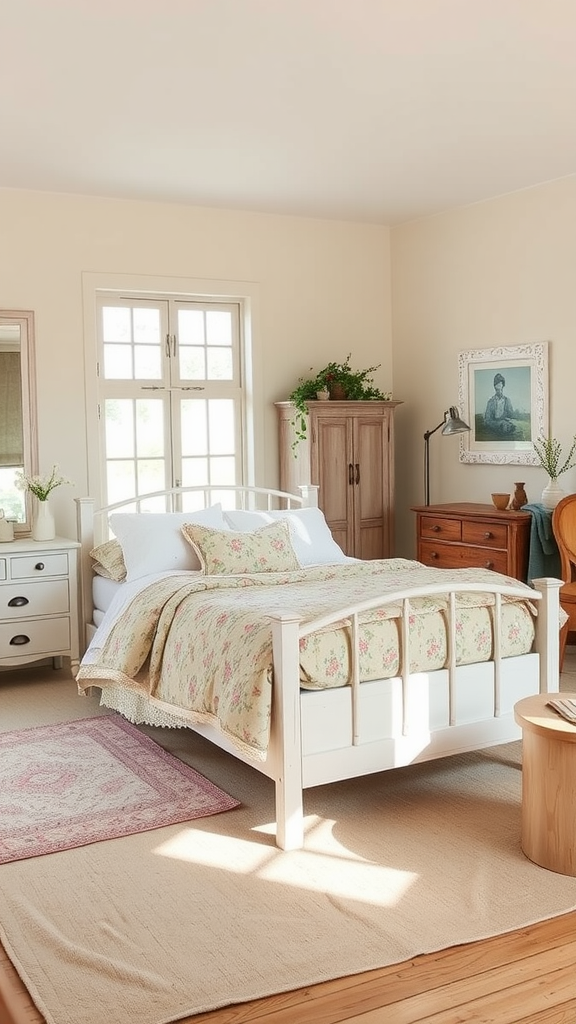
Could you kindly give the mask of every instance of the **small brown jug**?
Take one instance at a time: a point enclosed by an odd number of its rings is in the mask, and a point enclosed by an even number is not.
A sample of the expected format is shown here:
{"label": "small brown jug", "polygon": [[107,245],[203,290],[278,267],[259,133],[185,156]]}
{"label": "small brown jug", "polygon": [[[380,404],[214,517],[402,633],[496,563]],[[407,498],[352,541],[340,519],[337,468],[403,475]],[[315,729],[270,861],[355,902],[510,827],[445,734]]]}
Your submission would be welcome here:
{"label": "small brown jug", "polygon": [[518,482],[514,484],[515,488],[511,505],[512,509],[517,511],[521,509],[522,506],[528,503],[528,499],[524,487],[524,482]]}

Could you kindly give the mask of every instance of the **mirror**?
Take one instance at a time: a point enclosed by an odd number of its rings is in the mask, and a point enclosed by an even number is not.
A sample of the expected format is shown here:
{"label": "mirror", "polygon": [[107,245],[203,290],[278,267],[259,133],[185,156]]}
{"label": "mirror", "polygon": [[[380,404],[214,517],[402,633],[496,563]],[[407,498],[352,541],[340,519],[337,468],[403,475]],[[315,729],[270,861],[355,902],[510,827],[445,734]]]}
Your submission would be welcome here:
{"label": "mirror", "polygon": [[29,493],[18,490],[15,485],[16,470],[22,470],[28,475],[35,475],[38,471],[35,362],[34,355],[34,314],[30,311],[0,310],[0,507],[4,512],[5,518],[13,522],[16,536],[29,533],[31,526],[31,506]]}

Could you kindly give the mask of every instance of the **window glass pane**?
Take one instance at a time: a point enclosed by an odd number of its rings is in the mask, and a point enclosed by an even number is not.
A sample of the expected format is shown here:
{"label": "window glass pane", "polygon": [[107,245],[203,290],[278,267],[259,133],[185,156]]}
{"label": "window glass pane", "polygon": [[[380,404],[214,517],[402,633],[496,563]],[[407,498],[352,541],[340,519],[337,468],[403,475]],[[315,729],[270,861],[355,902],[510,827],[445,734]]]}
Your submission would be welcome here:
{"label": "window glass pane", "polygon": [[183,456],[193,456],[204,455],[208,452],[207,407],[206,399],[187,399],[180,402],[181,417],[181,447]]}
{"label": "window glass pane", "polygon": [[234,457],[226,457],[224,458],[210,458],[210,476],[212,484],[232,485],[236,482],[235,477],[236,466]]}
{"label": "window glass pane", "polygon": [[139,458],[144,458],[154,456],[162,456],[164,452],[164,402],[159,399],[136,400],[136,451]]}
{"label": "window glass pane", "polygon": [[134,346],[134,352],[135,374],[136,379],[149,379],[160,380],[162,376],[161,351],[159,347],[153,348],[146,346]]}
{"label": "window glass pane", "polygon": [[180,377],[183,380],[206,380],[208,377],[206,370],[206,349],[197,347],[185,346],[179,345],[178,350],[179,357]]}
{"label": "window glass pane", "polygon": [[134,308],[133,313],[133,320],[134,342],[137,344],[143,344],[160,345],[160,311],[156,308]]}
{"label": "window glass pane", "polygon": [[108,307],[104,306],[102,310],[103,342],[131,342],[131,331],[130,310],[126,308]]}
{"label": "window glass pane", "polygon": [[124,461],[108,461],[107,466],[107,503],[110,504],[129,498],[136,493],[135,465],[132,459]]}
{"label": "window glass pane", "polygon": [[[129,399],[107,399],[104,405],[106,452],[107,458],[123,458],[135,456],[134,435],[134,402]],[[109,498],[109,501],[118,500]]]}
{"label": "window glass pane", "polygon": [[107,379],[133,379],[132,350],[130,346],[124,345],[114,345],[106,344],[103,346],[104,364],[104,377]]}
{"label": "window glass pane", "polygon": [[209,483],[208,474],[208,460],[205,458],[184,458],[182,464],[182,486],[197,486]]}
{"label": "window glass pane", "polygon": [[204,311],[198,310],[178,309],[178,333],[180,345],[205,345],[204,320]]}
{"label": "window glass pane", "polygon": [[230,399],[213,399],[208,402],[209,436],[209,449],[211,454],[235,454],[235,444],[234,437],[235,433],[234,412],[234,402]]}
{"label": "window glass pane", "polygon": [[153,460],[145,459],[139,459],[137,464],[138,494],[143,494],[165,489],[165,463],[164,459]]}
{"label": "window glass pane", "polygon": [[207,375],[206,379],[213,380],[233,380],[233,363],[232,350],[228,349],[216,348],[207,350]]}
{"label": "window glass pane", "polygon": [[206,341],[208,345],[224,345],[231,346],[232,342],[232,321],[230,312],[226,311],[208,310],[206,314]]}

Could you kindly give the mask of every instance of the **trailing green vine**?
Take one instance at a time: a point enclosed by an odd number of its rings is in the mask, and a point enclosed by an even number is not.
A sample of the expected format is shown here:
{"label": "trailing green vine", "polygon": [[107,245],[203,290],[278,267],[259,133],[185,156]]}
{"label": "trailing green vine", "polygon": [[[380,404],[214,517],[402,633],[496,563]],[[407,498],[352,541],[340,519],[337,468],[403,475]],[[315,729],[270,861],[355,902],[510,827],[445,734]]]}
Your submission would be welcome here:
{"label": "trailing green vine", "polygon": [[295,439],[292,446],[294,449],[300,441],[306,438],[308,412],[307,401],[316,400],[317,392],[326,391],[331,392],[336,384],[343,388],[345,400],[361,401],[370,400],[390,401],[392,392],[383,392],[373,384],[373,373],[380,368],[381,363],[356,372],[350,367],[351,352],[344,362],[339,363],[332,361],[310,378],[300,377],[297,385],[289,395],[289,399],[295,406],[296,411],[292,423],[295,433]]}

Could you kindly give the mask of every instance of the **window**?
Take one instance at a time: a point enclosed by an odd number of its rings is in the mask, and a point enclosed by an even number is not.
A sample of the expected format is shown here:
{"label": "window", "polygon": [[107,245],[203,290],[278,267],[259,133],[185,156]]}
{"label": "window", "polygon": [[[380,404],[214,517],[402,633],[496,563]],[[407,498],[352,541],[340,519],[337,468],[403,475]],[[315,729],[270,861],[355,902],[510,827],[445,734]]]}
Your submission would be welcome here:
{"label": "window", "polygon": [[240,484],[244,479],[243,428],[245,409],[241,305],[240,301],[211,301],[167,297],[151,298],[102,291],[97,293],[98,410],[103,503],[107,504],[172,486]]}

